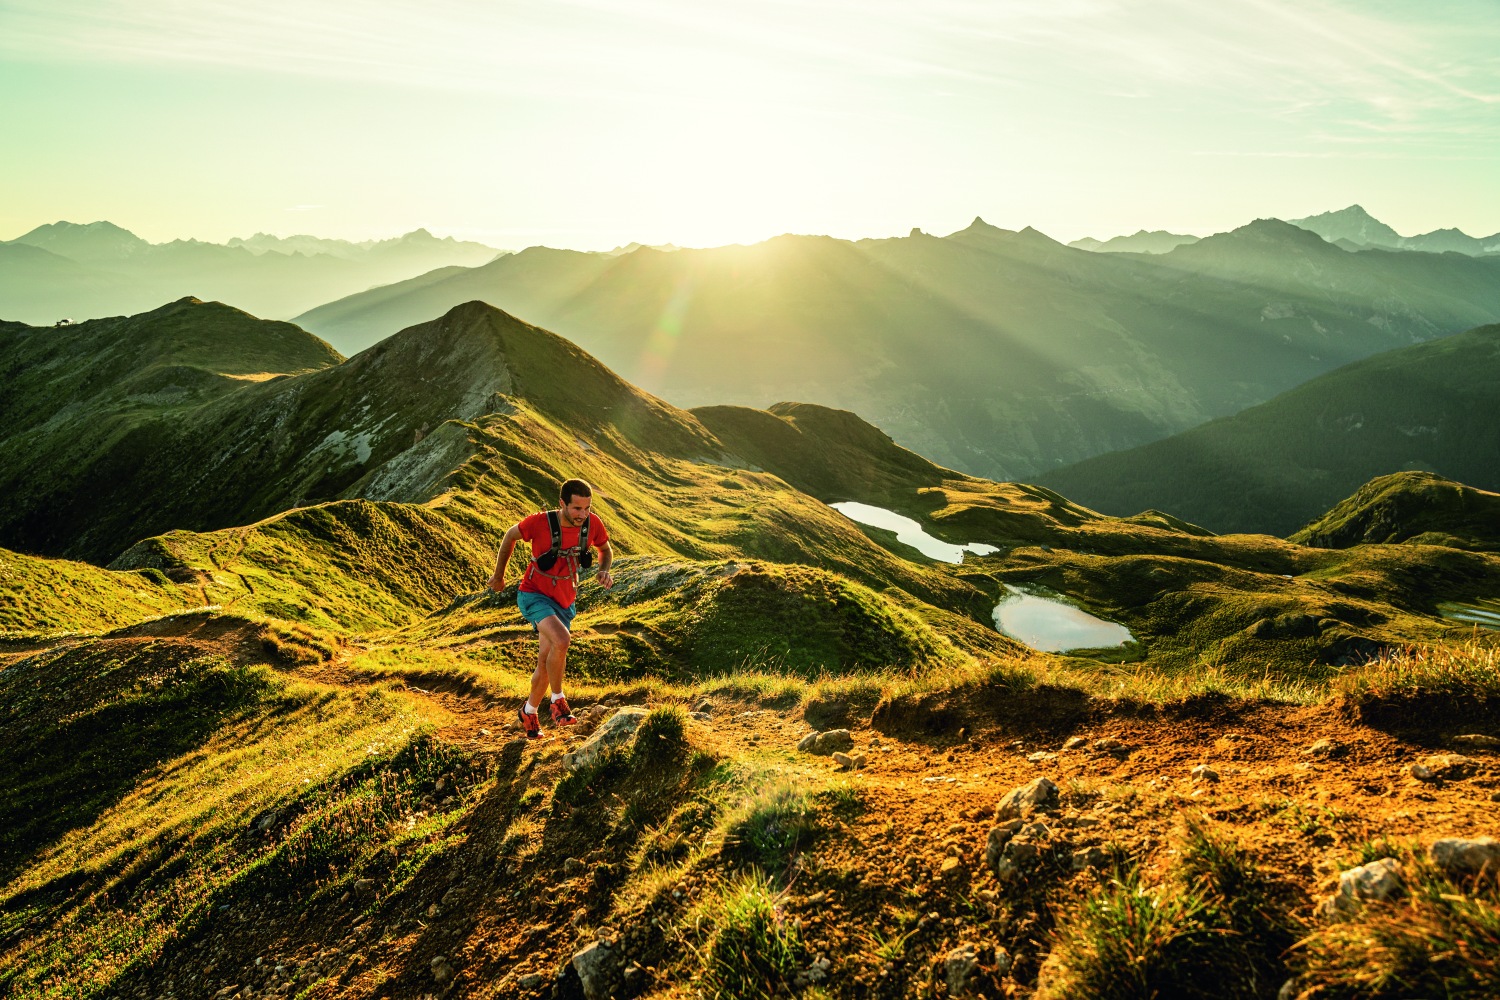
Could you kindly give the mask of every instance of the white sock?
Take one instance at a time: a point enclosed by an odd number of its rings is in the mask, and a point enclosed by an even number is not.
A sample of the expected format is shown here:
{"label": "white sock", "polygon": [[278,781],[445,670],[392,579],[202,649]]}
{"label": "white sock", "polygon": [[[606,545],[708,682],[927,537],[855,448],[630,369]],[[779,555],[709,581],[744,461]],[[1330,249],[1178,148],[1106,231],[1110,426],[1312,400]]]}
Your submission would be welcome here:
{"label": "white sock", "polygon": [[527,700],[524,705],[523,711],[524,710],[526,714],[537,715],[537,708],[535,707]]}
{"label": "white sock", "polygon": [[551,702],[554,703],[563,698],[564,696],[562,692],[558,692],[551,695]]}

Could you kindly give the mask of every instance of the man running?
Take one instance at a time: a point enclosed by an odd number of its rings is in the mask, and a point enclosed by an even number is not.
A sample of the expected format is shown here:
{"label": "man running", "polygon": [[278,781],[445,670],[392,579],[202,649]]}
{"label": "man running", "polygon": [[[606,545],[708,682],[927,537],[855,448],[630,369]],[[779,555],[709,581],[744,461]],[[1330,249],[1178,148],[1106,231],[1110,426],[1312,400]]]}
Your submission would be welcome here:
{"label": "man running", "polygon": [[541,739],[538,707],[550,684],[552,690],[550,712],[555,725],[571,725],[576,722],[563,693],[563,677],[570,638],[570,625],[576,613],[576,586],[580,568],[587,569],[594,559],[589,547],[599,549],[598,583],[606,589],[612,587],[612,551],[607,530],[598,516],[591,513],[592,489],[585,481],[570,478],[560,486],[560,509],[531,514],[507,530],[501,544],[497,564],[488,586],[496,592],[504,589],[507,566],[513,549],[519,539],[531,541],[532,554],[518,588],[518,606],[523,616],[534,625],[539,637],[538,661],[527,700],[517,712],[527,739]]}

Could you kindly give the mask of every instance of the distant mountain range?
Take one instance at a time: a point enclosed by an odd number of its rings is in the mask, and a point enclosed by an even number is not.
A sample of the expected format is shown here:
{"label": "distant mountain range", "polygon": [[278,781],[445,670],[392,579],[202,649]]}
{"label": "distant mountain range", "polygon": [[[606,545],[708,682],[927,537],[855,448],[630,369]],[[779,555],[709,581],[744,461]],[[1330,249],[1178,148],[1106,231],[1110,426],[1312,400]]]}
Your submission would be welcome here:
{"label": "distant mountain range", "polygon": [[1500,490],[1500,324],[1377,355],[1328,373],[1258,406],[1140,448],[1105,455],[1041,476],[1041,482],[1101,512],[1124,514],[1155,507],[1217,531],[1290,534],[1374,477],[1405,470],[1424,470],[1486,490]]}
{"label": "distant mountain range", "polygon": [[1455,228],[1443,229],[1411,237],[1402,236],[1389,226],[1372,217],[1358,204],[1347,208],[1291,221],[1295,225],[1316,233],[1328,241],[1349,249],[1379,248],[1412,250],[1435,253],[1456,252],[1473,256],[1500,253],[1500,233],[1478,238],[1470,236]]}
{"label": "distant mountain range", "polygon": [[188,295],[227,301],[261,316],[285,318],[333,298],[442,268],[475,266],[493,260],[501,251],[476,243],[437,238],[420,229],[398,238],[358,244],[306,236],[280,238],[259,234],[247,240],[233,239],[226,245],[184,239],[155,245],[107,221],[84,224],[60,222],[42,226],[0,245],[0,318],[46,324],[65,318],[76,320],[133,313]]}
{"label": "distant mountain range", "polygon": [[1197,242],[1200,238],[1192,235],[1175,234],[1160,230],[1152,231],[1141,230],[1131,236],[1119,236],[1103,241],[1087,237],[1068,243],[1070,247],[1096,252],[1166,253],[1179,246]]}
{"label": "distant mountain range", "polygon": [[435,274],[358,294],[300,315],[295,321],[348,355],[464,301],[483,300],[570,338],[628,379],[682,406],[729,403],[760,407],[791,397],[858,412],[908,447],[949,467],[994,479],[1018,479],[1097,454],[1145,443],[1254,405],[1330,369],[1374,353],[1500,320],[1500,259],[1378,251],[1350,254],[1287,222],[1265,220],[1157,255],[1089,253],[1063,246],[1034,230],[1007,231],[977,221],[957,234],[854,241],[788,235],[753,246],[661,253],[647,248],[616,256],[535,247],[472,269]]}

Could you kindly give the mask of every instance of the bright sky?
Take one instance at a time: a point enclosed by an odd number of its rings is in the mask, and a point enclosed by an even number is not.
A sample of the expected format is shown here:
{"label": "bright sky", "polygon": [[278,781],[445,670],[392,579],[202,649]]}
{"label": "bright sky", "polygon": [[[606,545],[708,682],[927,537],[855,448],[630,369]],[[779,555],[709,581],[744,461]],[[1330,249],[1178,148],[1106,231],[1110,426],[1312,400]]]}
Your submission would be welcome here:
{"label": "bright sky", "polygon": [[43,222],[111,220],[150,240],[304,233],[363,240],[421,227],[510,249],[539,244],[597,250],[632,241],[697,246],[756,241],[785,231],[855,237],[958,230],[977,215],[1008,229],[1031,225],[1061,240],[1161,229],[1207,235],[1264,216],[1294,218],[1358,203],[1405,235],[1454,226],[1481,237],[1500,229],[1500,12],[1494,0],[739,0],[0,0],[0,238],[12,238]]}

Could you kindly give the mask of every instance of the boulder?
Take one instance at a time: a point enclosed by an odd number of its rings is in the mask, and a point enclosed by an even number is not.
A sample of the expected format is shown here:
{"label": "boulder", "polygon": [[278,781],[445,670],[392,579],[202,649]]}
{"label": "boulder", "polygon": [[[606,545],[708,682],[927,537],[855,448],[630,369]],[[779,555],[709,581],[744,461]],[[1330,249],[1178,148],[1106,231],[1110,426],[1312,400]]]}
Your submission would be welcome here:
{"label": "boulder", "polygon": [[1449,878],[1459,878],[1475,875],[1486,875],[1492,878],[1500,876],[1500,841],[1488,836],[1472,839],[1450,838],[1437,840],[1431,845],[1429,852],[1432,862]]}
{"label": "boulder", "polygon": [[1404,890],[1400,863],[1395,858],[1387,857],[1343,872],[1340,876],[1337,890],[1322,906],[1323,913],[1330,918],[1340,918],[1355,915],[1366,901],[1385,901],[1399,896]]}
{"label": "boulder", "polygon": [[1013,789],[1000,800],[996,807],[996,819],[1002,821],[1025,817],[1036,811],[1055,807],[1059,800],[1059,790],[1057,785],[1048,777],[1039,777],[1024,785]]}
{"label": "boulder", "polygon": [[644,707],[627,706],[619,709],[603,723],[589,739],[575,751],[563,755],[563,763],[570,771],[577,771],[593,765],[604,750],[623,744],[631,740],[648,712]]}
{"label": "boulder", "polygon": [[1500,748],[1500,738],[1490,735],[1474,733],[1476,734],[1464,734],[1452,737],[1451,743],[1462,746],[1493,749]]}

